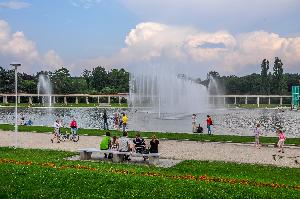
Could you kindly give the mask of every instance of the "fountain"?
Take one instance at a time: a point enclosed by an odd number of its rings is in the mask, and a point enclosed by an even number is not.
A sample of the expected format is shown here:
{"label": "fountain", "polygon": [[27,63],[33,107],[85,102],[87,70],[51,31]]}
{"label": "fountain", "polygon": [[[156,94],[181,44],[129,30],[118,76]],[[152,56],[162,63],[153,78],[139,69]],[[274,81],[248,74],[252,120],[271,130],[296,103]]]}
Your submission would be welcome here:
{"label": "fountain", "polygon": [[205,112],[208,108],[208,92],[206,87],[195,82],[183,75],[178,75],[168,68],[164,68],[159,66],[150,66],[145,68],[139,69],[131,73],[130,82],[130,106],[133,107],[148,108],[153,112],[158,113],[160,119],[162,115],[178,115],[182,114],[189,115],[196,113]]}
{"label": "fountain", "polygon": [[47,106],[50,107],[52,106],[52,95],[51,97],[52,91],[52,86],[49,77],[45,75],[41,74],[40,74],[37,88],[38,92],[38,96],[40,99],[40,95],[44,95],[42,97],[42,103],[45,107],[45,103],[47,103]]}

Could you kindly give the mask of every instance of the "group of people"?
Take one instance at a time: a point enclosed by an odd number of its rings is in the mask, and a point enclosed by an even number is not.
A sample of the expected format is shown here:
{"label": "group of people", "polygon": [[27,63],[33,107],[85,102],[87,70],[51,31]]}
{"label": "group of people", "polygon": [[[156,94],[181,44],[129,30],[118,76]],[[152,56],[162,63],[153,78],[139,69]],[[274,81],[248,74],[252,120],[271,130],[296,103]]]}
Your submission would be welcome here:
{"label": "group of people", "polygon": [[[196,114],[193,114],[192,117],[192,132],[195,133],[203,133],[203,126],[202,128],[200,122],[198,126],[196,124]],[[213,124],[213,123],[212,119],[210,115],[207,115],[206,123],[207,125],[207,131],[210,136],[212,133],[211,127]]]}
{"label": "group of people", "polygon": [[[54,129],[51,140],[52,144],[53,143],[55,139],[57,143],[60,143],[59,137],[61,133],[60,130],[61,127],[63,127],[62,122],[62,121],[57,119],[54,124],[54,126],[53,124]],[[77,123],[75,119],[76,118],[73,118],[69,126],[70,126],[71,130],[71,134],[73,135],[77,133],[78,127]]]}
{"label": "group of people", "polygon": [[[278,136],[278,142],[276,145],[279,149],[278,153],[279,152],[285,153],[284,152],[283,148],[286,137],[284,133],[281,129],[277,129],[276,132],[276,133]],[[255,128],[254,130],[255,142],[255,146],[258,148],[260,148],[260,144],[259,139],[260,135],[262,134],[260,128],[261,125],[258,123]],[[196,114],[193,114],[192,117],[192,132],[195,133],[203,133],[203,129],[200,124],[197,127],[196,124]],[[207,131],[210,136],[212,133],[211,126],[212,128],[213,123],[212,119],[210,115],[207,115],[206,123],[207,125]]]}
{"label": "group of people", "polygon": [[[125,132],[127,127],[128,117],[124,112],[120,115],[117,111],[114,115],[114,126],[116,130],[120,130],[122,127],[122,131]],[[102,116],[103,120],[103,128],[104,130],[108,130],[109,129],[108,126],[108,120],[109,118],[105,109]]]}
{"label": "group of people", "polygon": [[[284,153],[283,147],[284,145],[284,143],[286,139],[286,137],[284,133],[281,129],[278,128],[276,131],[276,133],[278,136],[278,142],[275,146],[279,148],[278,152],[280,152]],[[255,142],[255,147],[259,149],[260,147],[260,141],[259,139],[262,134],[260,127],[261,125],[258,123],[255,128],[254,130]]]}
{"label": "group of people", "polygon": [[[122,136],[119,139],[116,135],[111,138],[111,136],[110,132],[106,132],[106,136],[104,137],[100,143],[100,149],[103,150],[109,150],[107,149],[123,152],[128,152],[145,153],[149,153],[147,152],[154,153],[158,153],[158,148],[159,140],[155,137],[157,136],[153,135],[149,143],[150,145],[149,149],[147,149],[147,145],[145,141],[141,136],[140,133],[137,133],[135,138],[132,140],[128,138],[128,134],[127,131],[124,131]],[[111,159],[112,158],[112,154],[104,154],[105,158]],[[124,160],[130,160],[130,159],[129,155],[124,155]]]}

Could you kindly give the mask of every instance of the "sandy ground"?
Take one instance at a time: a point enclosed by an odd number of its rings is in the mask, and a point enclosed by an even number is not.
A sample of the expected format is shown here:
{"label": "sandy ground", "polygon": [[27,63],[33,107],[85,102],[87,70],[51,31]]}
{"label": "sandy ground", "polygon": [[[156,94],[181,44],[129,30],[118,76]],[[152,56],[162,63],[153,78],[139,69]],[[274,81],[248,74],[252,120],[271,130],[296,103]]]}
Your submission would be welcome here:
{"label": "sandy ground", "polygon": [[[204,142],[186,141],[160,140],[159,149],[161,161],[168,165],[168,159],[170,164],[178,163],[183,160],[214,160],[230,162],[248,163],[292,167],[300,168],[300,147],[289,146],[285,146],[285,153],[279,153],[277,148],[271,147],[262,147],[259,149],[255,148],[254,145],[245,144],[223,143]],[[50,149],[57,150],[76,151],[81,148],[98,148],[102,137],[100,136],[80,136],[80,140],[76,142],[67,141],[59,143],[50,143],[51,134],[43,133],[35,133],[23,132],[18,134],[18,147],[25,148],[29,148]],[[0,146],[15,146],[16,141],[14,132],[0,131]]]}

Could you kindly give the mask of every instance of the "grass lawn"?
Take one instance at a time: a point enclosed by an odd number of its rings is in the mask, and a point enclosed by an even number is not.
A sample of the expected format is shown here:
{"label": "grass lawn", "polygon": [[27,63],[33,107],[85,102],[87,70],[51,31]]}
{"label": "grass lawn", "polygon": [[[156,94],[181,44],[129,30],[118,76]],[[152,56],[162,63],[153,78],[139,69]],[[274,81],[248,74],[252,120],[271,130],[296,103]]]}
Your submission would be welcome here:
{"label": "grass lawn", "polygon": [[284,168],[246,164],[239,164],[219,162],[197,161],[186,161],[170,168],[161,168],[128,164],[115,164],[104,161],[97,162],[83,161],[67,161],[63,158],[76,154],[70,152],[30,149],[14,149],[13,148],[0,148],[0,198],[300,198],[300,169]]}
{"label": "grass lawn", "polygon": [[[159,139],[182,140],[201,141],[220,142],[224,142],[245,143],[254,142],[254,136],[246,136],[224,135],[213,135],[201,134],[179,133],[161,133],[157,132],[156,134]],[[43,126],[19,126],[18,129],[21,132],[52,132],[54,128]],[[98,136],[105,135],[106,130],[92,129],[79,129],[77,134],[84,135],[89,135]],[[273,144],[278,142],[278,137],[260,137],[261,144]],[[285,142],[285,144],[291,144],[295,145],[300,146],[300,138],[288,138]],[[14,131],[14,125],[6,124],[0,124],[0,130],[9,131]],[[152,132],[141,132],[141,136],[149,138],[155,133]],[[122,134],[122,132],[114,130],[110,130],[112,136],[116,135],[120,137]],[[136,133],[135,131],[129,131],[128,134],[129,137],[134,138]],[[62,131],[71,130],[62,127]]]}

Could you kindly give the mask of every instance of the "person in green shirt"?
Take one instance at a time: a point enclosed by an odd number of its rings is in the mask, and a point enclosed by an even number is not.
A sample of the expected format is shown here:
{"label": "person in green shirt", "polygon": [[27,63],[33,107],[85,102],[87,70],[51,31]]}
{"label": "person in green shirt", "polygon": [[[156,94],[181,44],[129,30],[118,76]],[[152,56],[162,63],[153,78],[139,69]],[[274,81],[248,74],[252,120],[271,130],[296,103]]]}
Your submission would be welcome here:
{"label": "person in green shirt", "polygon": [[[111,141],[110,132],[106,132],[106,135],[102,140],[100,144],[100,150],[108,150],[111,146]],[[106,153],[104,153],[106,159],[108,157]]]}

